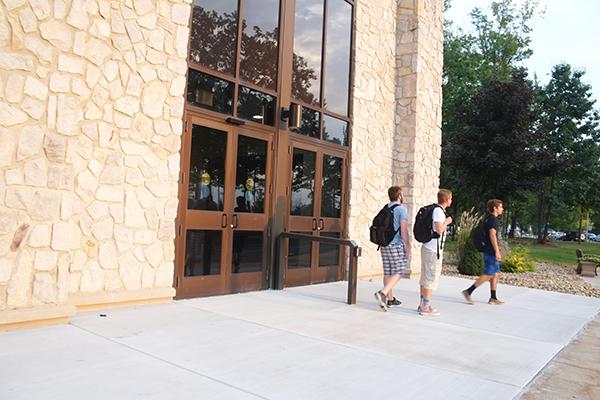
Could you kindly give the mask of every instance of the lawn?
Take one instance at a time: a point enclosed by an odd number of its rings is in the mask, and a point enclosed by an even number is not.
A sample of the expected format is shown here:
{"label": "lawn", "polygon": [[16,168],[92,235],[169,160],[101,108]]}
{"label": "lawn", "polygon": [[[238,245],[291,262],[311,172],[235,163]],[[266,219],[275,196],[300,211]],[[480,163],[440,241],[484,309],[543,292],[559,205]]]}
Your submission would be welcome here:
{"label": "lawn", "polygon": [[[510,241],[511,247],[518,244],[523,245],[528,249],[530,257],[534,260],[551,264],[576,266],[575,250],[579,248],[583,251],[584,255],[593,255],[600,256],[600,243],[596,242],[572,242],[552,241],[544,245],[537,244],[535,240],[531,239],[520,239],[519,241]],[[446,253],[453,253],[457,251],[456,241],[448,241],[444,246]]]}
{"label": "lawn", "polygon": [[529,251],[531,258],[537,261],[547,262],[552,264],[571,265],[576,265],[575,251],[578,247],[583,251],[584,255],[600,255],[600,243],[594,242],[584,242],[580,243],[576,242],[571,242],[553,241],[543,245],[538,244],[533,240],[521,240],[517,243],[525,245],[525,246]]}

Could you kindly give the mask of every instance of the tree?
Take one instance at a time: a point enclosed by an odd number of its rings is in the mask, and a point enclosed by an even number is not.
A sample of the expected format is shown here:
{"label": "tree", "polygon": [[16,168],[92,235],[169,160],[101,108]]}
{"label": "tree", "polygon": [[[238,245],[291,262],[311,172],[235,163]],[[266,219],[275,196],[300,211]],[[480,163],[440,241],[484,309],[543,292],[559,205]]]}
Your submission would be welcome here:
{"label": "tree", "polygon": [[534,119],[531,107],[533,96],[533,89],[530,82],[526,80],[526,73],[521,70],[514,70],[512,79],[507,81],[491,79],[482,83],[480,89],[469,104],[458,111],[456,120],[461,128],[457,128],[457,141],[449,145],[446,162],[455,172],[455,178],[460,185],[462,191],[467,191],[472,198],[482,200],[490,198],[500,198],[506,202],[516,198],[519,191],[528,188],[531,184],[533,167],[531,163],[533,151],[531,147],[534,137],[530,127]]}
{"label": "tree", "polygon": [[595,184],[591,171],[597,169],[599,155],[598,150],[600,135],[598,128],[600,117],[593,107],[595,101],[591,98],[591,86],[582,82],[583,71],[573,70],[570,65],[562,63],[553,68],[550,81],[540,92],[538,99],[539,122],[537,126],[536,160],[538,167],[538,173],[543,181],[539,191],[539,224],[542,228],[538,236],[538,242],[546,242],[548,226],[551,221],[556,200],[559,196],[567,205],[587,208],[591,206],[590,196],[597,198],[597,180]]}
{"label": "tree", "polygon": [[[537,1],[525,1],[518,9],[513,0],[504,0],[491,3],[491,16],[486,15],[481,9],[475,8],[471,15],[477,34],[469,34],[459,29],[454,28],[451,21],[446,21],[444,49],[442,130],[442,157],[441,180],[442,186],[452,188],[456,192],[454,205],[458,212],[467,209],[481,201],[481,187],[472,187],[470,191],[465,191],[464,181],[476,179],[482,170],[468,171],[461,167],[456,153],[466,141],[462,135],[471,129],[465,125],[463,111],[476,107],[473,101],[485,85],[512,80],[519,63],[531,54],[529,47],[529,22],[537,10]],[[445,7],[450,8],[450,1],[445,0]],[[510,153],[499,155],[509,157]]]}

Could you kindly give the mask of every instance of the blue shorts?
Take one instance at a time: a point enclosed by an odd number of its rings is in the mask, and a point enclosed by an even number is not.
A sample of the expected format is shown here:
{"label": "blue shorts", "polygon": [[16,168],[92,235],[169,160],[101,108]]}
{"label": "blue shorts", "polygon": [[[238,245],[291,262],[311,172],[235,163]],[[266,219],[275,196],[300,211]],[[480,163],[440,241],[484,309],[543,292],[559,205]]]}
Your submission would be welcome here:
{"label": "blue shorts", "polygon": [[486,253],[483,253],[484,261],[484,274],[487,275],[494,275],[499,272],[500,272],[500,262],[496,259],[495,255],[490,255]]}

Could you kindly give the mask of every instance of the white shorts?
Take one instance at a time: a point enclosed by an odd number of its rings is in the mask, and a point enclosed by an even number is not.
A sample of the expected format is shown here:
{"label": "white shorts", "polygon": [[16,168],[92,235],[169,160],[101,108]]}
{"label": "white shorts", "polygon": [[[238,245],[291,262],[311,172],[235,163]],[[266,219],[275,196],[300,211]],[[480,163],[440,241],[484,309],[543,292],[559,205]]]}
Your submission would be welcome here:
{"label": "white shorts", "polygon": [[437,251],[431,251],[422,246],[421,253],[421,270],[420,285],[426,289],[437,289],[438,286],[442,268],[442,254],[440,251],[440,259],[437,258]]}

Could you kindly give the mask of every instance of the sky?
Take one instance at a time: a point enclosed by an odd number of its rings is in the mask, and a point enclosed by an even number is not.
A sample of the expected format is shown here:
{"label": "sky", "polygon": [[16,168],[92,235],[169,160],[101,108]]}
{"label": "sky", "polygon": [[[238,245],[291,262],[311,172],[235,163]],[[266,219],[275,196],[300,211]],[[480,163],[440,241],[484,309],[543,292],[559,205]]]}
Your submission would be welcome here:
{"label": "sky", "polygon": [[[566,62],[576,69],[585,70],[582,80],[592,86],[592,97],[596,102],[594,107],[600,110],[600,1],[594,0],[540,0],[540,7],[545,10],[544,16],[535,16],[529,25],[532,29],[530,47],[533,51],[533,56],[523,64],[529,69],[531,77],[535,73],[541,83],[546,84],[549,80],[552,67],[561,62]],[[477,6],[485,11],[489,10],[490,0],[451,0],[451,7],[444,17],[453,21],[454,25],[468,31],[472,29],[471,19],[468,13]],[[517,5],[523,2],[516,0]]]}

